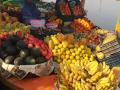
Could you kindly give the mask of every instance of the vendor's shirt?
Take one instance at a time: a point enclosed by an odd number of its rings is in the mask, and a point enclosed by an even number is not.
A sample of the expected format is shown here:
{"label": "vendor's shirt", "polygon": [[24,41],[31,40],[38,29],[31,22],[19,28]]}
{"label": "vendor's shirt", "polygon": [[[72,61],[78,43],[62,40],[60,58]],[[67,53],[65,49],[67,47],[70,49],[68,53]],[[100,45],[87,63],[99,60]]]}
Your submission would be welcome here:
{"label": "vendor's shirt", "polygon": [[26,3],[25,3],[22,9],[22,13],[23,21],[26,23],[30,24],[30,20],[35,19],[40,19],[40,12],[37,8],[35,4],[30,5]]}

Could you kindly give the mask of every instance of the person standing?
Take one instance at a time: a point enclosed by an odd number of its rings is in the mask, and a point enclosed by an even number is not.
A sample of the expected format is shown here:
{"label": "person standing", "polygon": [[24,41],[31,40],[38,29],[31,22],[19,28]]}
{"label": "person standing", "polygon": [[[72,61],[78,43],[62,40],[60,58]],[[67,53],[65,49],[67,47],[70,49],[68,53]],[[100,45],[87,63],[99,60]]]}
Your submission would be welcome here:
{"label": "person standing", "polygon": [[33,0],[25,0],[24,3],[23,7],[22,8],[22,12],[21,10],[22,14],[22,17],[23,23],[30,24],[30,21],[34,19],[40,19],[41,17],[41,13],[36,6]]}

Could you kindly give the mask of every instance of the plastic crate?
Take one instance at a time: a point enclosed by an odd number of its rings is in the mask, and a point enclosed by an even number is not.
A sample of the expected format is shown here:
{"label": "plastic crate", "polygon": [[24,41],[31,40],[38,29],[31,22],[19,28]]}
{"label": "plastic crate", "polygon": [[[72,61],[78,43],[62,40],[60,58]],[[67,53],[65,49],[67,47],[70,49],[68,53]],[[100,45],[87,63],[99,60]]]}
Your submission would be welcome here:
{"label": "plastic crate", "polygon": [[106,58],[105,58],[100,61],[105,61],[111,68],[115,66],[120,66],[120,52],[116,52],[118,53],[115,53]]}
{"label": "plastic crate", "polygon": [[118,39],[116,39],[106,44],[104,44],[100,46],[102,54],[103,52],[105,56],[105,58],[106,58],[115,53],[120,52],[120,45]]}
{"label": "plastic crate", "polygon": [[119,40],[117,39],[114,40],[106,44],[104,44],[100,46],[101,48],[101,52],[104,53],[105,57],[104,59],[99,59],[100,63],[101,62],[105,61],[111,68],[114,66],[120,66],[120,47]]}

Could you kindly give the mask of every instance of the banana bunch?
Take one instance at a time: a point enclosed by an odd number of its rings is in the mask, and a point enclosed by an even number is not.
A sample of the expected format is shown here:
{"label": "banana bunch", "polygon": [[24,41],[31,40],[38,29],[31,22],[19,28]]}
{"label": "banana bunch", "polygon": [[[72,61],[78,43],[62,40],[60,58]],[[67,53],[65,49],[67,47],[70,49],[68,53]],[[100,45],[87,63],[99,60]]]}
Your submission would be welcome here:
{"label": "banana bunch", "polygon": [[99,29],[95,30],[95,33],[103,35],[108,33],[110,31],[108,30],[102,29]]}
{"label": "banana bunch", "polygon": [[[92,54],[89,50],[90,49],[84,46],[79,46],[81,47],[71,47],[66,49],[61,55],[62,56],[57,56],[61,61],[59,65],[60,66],[60,70],[58,74],[58,75],[62,75],[62,78],[61,76],[57,77],[58,81],[62,81],[60,80],[64,81],[62,82],[63,86],[62,87],[60,83],[60,85],[61,86],[57,88],[59,89],[61,87],[62,89],[59,90],[71,90],[69,87],[72,87],[72,90],[113,90],[117,87],[117,81],[113,72],[105,62],[101,63],[97,62]],[[78,56],[80,57],[75,57]],[[67,58],[66,56],[67,54]],[[69,54],[69,58],[68,56]],[[67,86],[66,84],[67,82]],[[59,86],[59,84],[57,85]],[[64,89],[63,87],[64,85]]]}
{"label": "banana bunch", "polygon": [[49,47],[52,51],[54,56],[58,56],[59,54],[59,57],[68,46],[68,42],[66,41],[65,40],[60,42],[57,37],[58,34],[55,35],[53,35],[45,37],[44,40],[48,45]]}
{"label": "banana bunch", "polygon": [[56,39],[56,35],[51,35],[51,39],[55,45],[59,44],[59,42],[57,38]]}
{"label": "banana bunch", "polygon": [[109,66],[104,63],[106,62],[103,62],[103,68],[102,66],[103,71],[102,71],[104,75],[108,75],[110,72],[110,67]]}
{"label": "banana bunch", "polygon": [[98,59],[103,59],[105,56],[103,52],[97,52],[96,55]]}
{"label": "banana bunch", "polygon": [[110,85],[110,81],[108,77],[104,77],[102,78],[97,82],[96,86],[96,90],[103,90],[101,89],[106,90],[107,90],[107,89]]}
{"label": "banana bunch", "polygon": [[59,84],[59,90],[68,90],[68,89],[65,85],[61,84]]}
{"label": "banana bunch", "polygon": [[102,75],[102,72],[99,71],[93,75],[88,81],[92,83],[92,82],[96,82]]}
{"label": "banana bunch", "polygon": [[91,61],[93,62],[89,62],[86,66],[87,67],[85,67],[89,74],[92,75],[93,75],[97,72],[98,68],[98,62],[96,61]]}
{"label": "banana bunch", "polygon": [[103,40],[103,44],[105,44],[110,42],[116,39],[118,37],[114,34],[109,36],[108,36]]}

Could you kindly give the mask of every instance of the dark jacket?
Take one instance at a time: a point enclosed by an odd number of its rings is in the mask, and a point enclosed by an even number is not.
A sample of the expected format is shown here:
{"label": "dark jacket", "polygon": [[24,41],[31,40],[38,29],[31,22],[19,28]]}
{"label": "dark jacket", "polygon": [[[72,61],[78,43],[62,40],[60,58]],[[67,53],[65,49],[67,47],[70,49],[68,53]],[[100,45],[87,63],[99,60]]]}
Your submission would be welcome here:
{"label": "dark jacket", "polygon": [[26,2],[25,2],[22,9],[22,14],[23,22],[28,23],[26,24],[30,24],[30,20],[35,19],[40,19],[40,11],[39,11],[34,3],[31,5]]}

